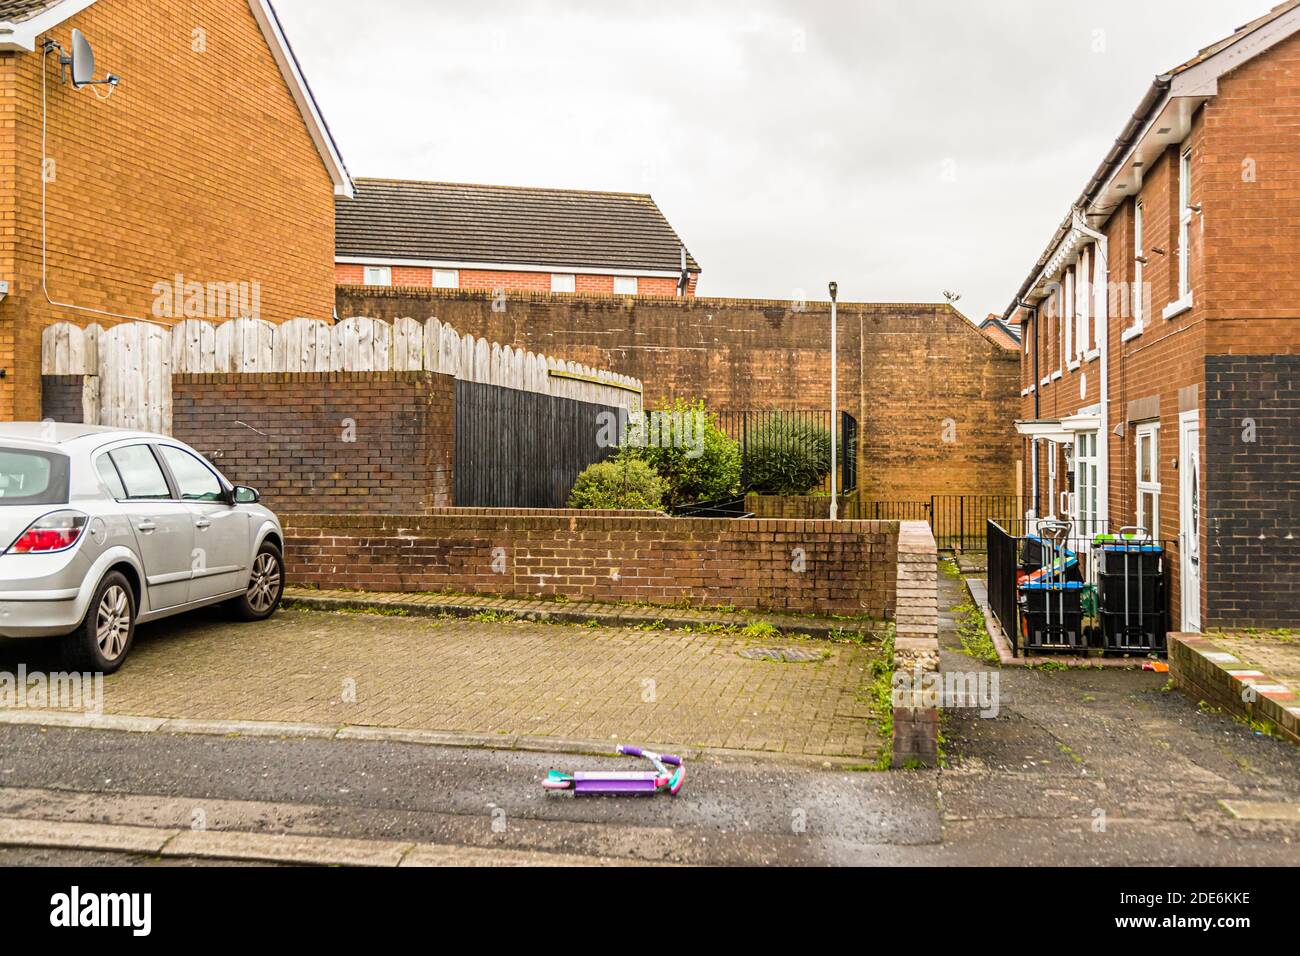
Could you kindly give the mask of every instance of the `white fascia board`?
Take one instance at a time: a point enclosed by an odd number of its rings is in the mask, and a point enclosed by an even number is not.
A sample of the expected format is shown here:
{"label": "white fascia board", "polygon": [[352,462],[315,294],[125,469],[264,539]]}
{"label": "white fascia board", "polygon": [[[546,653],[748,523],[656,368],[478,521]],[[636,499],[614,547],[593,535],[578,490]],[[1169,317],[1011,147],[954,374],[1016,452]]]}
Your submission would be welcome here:
{"label": "white fascia board", "polygon": [[579,265],[544,265],[491,262],[477,262],[453,260],[411,259],[376,257],[336,256],[336,263],[367,266],[389,266],[486,271],[541,273],[550,274],[571,274],[680,279],[680,273],[676,271],[653,270],[617,269]]}
{"label": "white fascia board", "polygon": [[0,51],[11,51],[34,52],[40,35],[57,26],[93,4],[96,0],[64,0],[55,6],[29,19],[17,22],[0,22]]}
{"label": "white fascia board", "polygon": [[268,0],[248,0],[251,11],[262,32],[287,84],[290,93],[298,106],[310,134],[333,181],[335,196],[354,199],[355,187],[338,148],[293,54],[275,11]]}

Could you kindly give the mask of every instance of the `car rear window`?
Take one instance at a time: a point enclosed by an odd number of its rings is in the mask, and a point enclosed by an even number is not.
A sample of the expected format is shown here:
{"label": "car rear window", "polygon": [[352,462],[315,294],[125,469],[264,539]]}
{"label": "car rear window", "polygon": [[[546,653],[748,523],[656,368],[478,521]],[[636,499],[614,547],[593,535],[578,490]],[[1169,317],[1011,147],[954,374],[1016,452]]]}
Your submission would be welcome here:
{"label": "car rear window", "polygon": [[69,459],[64,456],[22,449],[0,448],[0,506],[64,504],[68,502],[69,486]]}

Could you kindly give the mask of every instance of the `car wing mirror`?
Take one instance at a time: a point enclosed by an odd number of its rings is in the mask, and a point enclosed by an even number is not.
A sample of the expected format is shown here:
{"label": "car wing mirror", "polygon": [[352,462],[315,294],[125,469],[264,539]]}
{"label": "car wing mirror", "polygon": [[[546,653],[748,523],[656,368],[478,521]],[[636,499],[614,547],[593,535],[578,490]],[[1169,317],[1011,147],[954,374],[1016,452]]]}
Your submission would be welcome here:
{"label": "car wing mirror", "polygon": [[235,486],[232,497],[234,505],[248,505],[260,503],[261,498],[260,493],[254,489],[244,486]]}

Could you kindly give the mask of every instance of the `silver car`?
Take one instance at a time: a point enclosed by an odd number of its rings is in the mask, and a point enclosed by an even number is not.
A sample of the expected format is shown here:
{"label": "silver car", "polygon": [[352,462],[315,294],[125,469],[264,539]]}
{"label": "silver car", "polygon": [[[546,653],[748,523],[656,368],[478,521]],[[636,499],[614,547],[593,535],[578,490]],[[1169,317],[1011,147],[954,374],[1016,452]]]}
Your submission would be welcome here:
{"label": "silver car", "polygon": [[0,423],[0,638],[62,637],[67,662],[77,669],[108,673],[118,671],[132,647],[135,625],[226,601],[242,619],[254,621],[269,618],[279,606],[284,588],[284,534],[276,516],[260,504],[257,491],[232,485],[194,450],[176,440],[153,434],[79,425]]}

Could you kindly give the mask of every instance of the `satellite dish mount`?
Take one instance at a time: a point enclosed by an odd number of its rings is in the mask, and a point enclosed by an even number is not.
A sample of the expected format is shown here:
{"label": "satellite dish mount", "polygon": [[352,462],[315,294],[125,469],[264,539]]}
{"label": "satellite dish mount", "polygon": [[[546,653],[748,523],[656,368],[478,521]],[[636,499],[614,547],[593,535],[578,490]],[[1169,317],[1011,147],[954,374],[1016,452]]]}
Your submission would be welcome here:
{"label": "satellite dish mount", "polygon": [[116,87],[120,81],[119,77],[109,73],[104,79],[98,80],[94,79],[96,65],[93,49],[83,33],[78,29],[73,29],[71,36],[71,53],[67,52],[58,42],[51,39],[45,41],[45,52],[58,51],[62,78],[62,82],[67,83],[70,75],[73,87],[78,90],[88,86],[107,86]]}

